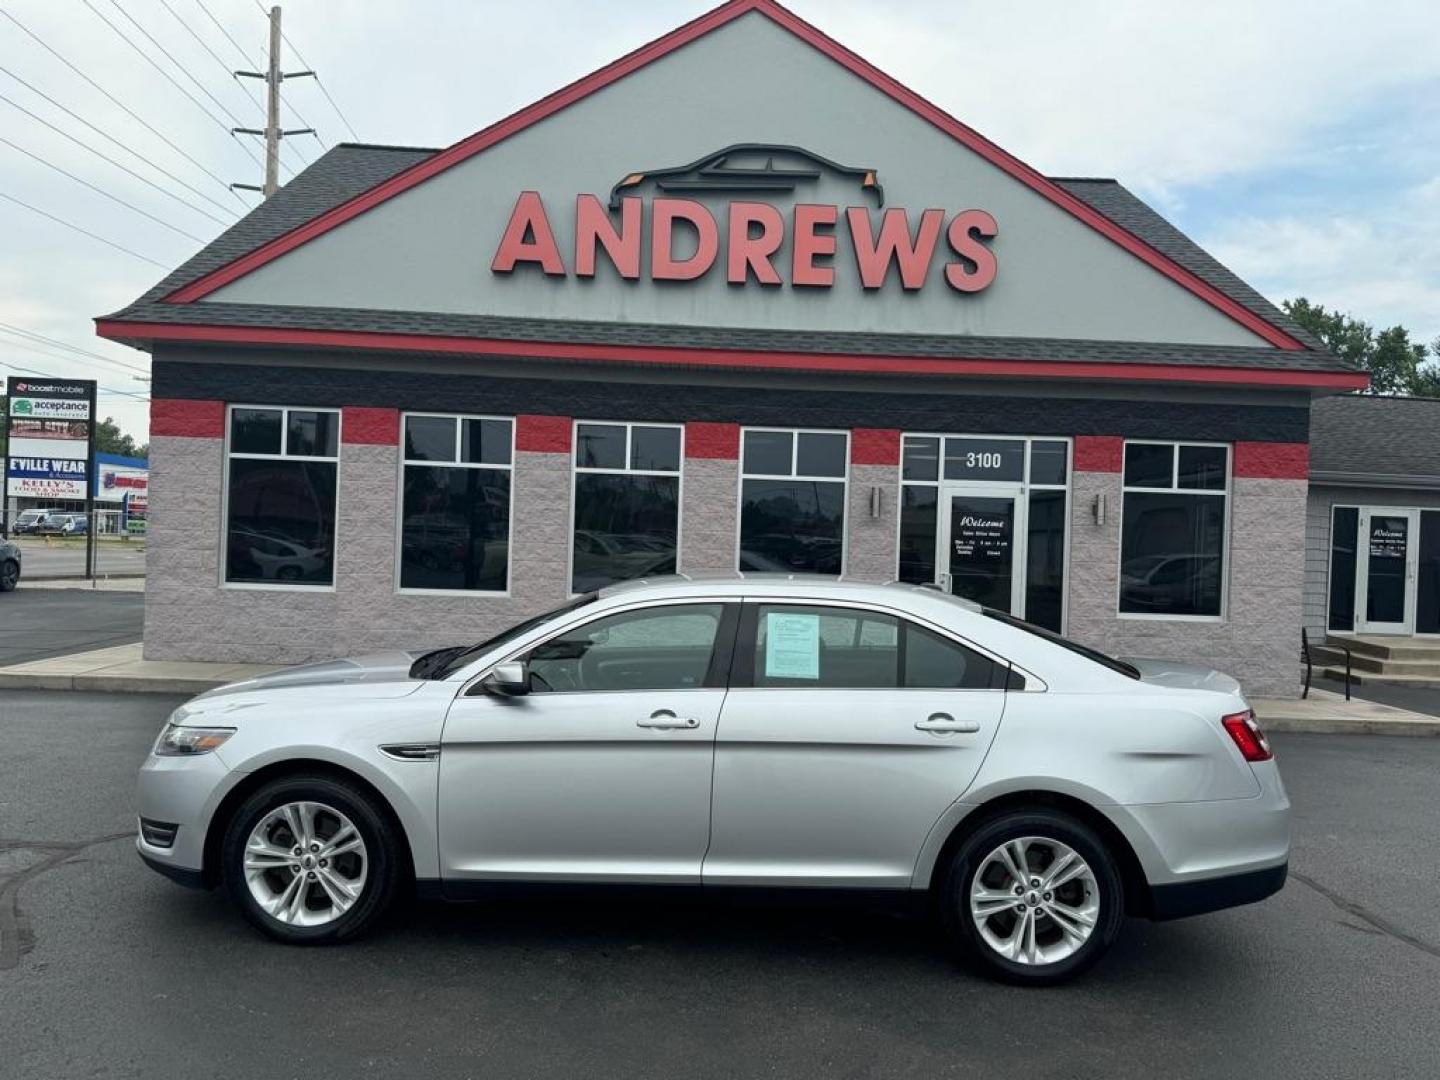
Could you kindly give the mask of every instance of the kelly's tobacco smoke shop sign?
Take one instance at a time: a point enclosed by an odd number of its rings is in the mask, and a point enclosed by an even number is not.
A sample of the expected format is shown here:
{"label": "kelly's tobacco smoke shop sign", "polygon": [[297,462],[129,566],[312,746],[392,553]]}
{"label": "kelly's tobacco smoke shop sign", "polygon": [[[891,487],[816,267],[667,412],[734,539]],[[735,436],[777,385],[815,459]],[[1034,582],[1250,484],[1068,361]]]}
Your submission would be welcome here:
{"label": "kelly's tobacco smoke shop sign", "polygon": [[86,500],[92,448],[95,385],[94,381],[29,378],[9,380],[6,424],[5,495],[10,498]]}

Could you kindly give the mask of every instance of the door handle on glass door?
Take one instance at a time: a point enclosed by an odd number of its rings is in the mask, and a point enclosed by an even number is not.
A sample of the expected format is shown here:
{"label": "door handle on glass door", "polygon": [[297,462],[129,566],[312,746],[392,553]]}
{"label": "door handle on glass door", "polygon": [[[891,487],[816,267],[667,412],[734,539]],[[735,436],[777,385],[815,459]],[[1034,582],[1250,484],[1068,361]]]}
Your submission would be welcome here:
{"label": "door handle on glass door", "polygon": [[700,725],[699,719],[692,717],[680,717],[668,710],[658,710],[647,718],[643,718],[637,721],[637,726],[645,728],[662,729],[694,729]]}
{"label": "door handle on glass door", "polygon": [[948,714],[936,713],[924,720],[915,723],[915,728],[922,731],[948,733],[954,732],[967,733],[978,733],[981,725],[976,721],[956,720]]}

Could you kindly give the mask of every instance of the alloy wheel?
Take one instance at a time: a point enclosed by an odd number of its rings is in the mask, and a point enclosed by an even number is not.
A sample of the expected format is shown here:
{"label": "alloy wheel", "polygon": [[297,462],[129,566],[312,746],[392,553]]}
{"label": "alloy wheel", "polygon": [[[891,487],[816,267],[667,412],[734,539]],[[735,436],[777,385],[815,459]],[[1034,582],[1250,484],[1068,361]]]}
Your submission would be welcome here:
{"label": "alloy wheel", "polygon": [[970,913],[981,938],[998,956],[1017,964],[1036,966],[1057,963],[1073,955],[1087,942],[1096,926],[1100,911],[1100,889],[1093,869],[1073,848],[1056,840],[1036,835],[1007,840],[982,860],[970,890]]}
{"label": "alloy wheel", "polygon": [[318,801],[288,802],[268,811],[252,829],[245,845],[243,867],[246,884],[257,905],[270,917],[288,926],[313,927],[329,924],[349,911],[363,894],[369,865],[365,841],[348,816]]}
{"label": "alloy wheel", "polygon": [[12,560],[4,560],[0,565],[0,591],[10,591],[17,585],[19,577],[19,566]]}

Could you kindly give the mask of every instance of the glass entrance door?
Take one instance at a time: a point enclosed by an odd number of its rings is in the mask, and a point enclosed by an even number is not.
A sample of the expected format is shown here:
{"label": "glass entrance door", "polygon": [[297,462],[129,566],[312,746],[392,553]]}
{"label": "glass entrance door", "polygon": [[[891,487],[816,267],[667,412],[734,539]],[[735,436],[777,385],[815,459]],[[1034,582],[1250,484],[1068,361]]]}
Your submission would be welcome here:
{"label": "glass entrance door", "polygon": [[1018,489],[1013,492],[986,488],[983,492],[946,490],[943,506],[939,565],[945,589],[956,595],[1004,612],[1023,614],[1025,503]]}
{"label": "glass entrance door", "polygon": [[1362,633],[1411,634],[1414,628],[1414,590],[1419,512],[1415,510],[1380,508],[1361,508],[1359,516],[1359,536],[1357,630]]}

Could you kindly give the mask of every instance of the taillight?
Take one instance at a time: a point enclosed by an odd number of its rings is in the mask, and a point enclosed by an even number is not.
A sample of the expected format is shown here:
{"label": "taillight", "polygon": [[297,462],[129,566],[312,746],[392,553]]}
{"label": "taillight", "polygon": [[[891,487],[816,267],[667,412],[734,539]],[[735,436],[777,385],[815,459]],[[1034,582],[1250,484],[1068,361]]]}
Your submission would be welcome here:
{"label": "taillight", "polygon": [[1253,712],[1246,711],[1222,717],[1222,724],[1247,762],[1258,762],[1271,760],[1273,755],[1269,742],[1256,721]]}

